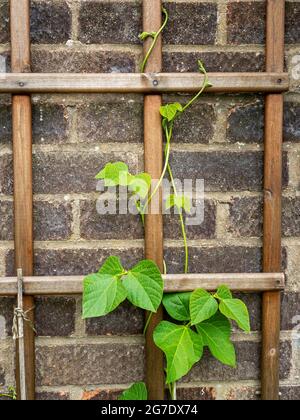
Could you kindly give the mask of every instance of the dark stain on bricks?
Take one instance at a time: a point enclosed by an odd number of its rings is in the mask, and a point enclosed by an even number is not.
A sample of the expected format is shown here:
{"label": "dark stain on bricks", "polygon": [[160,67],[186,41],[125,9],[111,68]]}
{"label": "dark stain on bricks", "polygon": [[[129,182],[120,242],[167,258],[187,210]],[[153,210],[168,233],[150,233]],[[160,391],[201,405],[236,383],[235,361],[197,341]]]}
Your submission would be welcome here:
{"label": "dark stain on bricks", "polygon": [[286,102],[284,106],[284,140],[287,142],[300,142],[300,104],[291,102]]}
{"label": "dark stain on bricks", "polygon": [[286,43],[291,44],[295,44],[300,42],[300,30],[299,26],[300,16],[300,4],[297,2],[286,2],[286,34],[285,39]]}
{"label": "dark stain on bricks", "polygon": [[245,143],[259,143],[263,142],[264,134],[264,107],[262,101],[258,100],[253,103],[235,107],[230,111],[227,122],[227,138],[230,142],[234,143],[238,142]]}

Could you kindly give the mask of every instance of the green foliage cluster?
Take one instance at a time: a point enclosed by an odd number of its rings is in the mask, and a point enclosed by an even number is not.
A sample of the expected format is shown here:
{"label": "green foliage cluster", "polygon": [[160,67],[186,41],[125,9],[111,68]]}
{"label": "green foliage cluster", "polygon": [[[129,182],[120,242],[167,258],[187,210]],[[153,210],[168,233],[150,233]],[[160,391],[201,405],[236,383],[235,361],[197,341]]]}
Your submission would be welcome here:
{"label": "green foliage cluster", "polygon": [[[162,302],[167,313],[173,321],[163,321],[155,328],[153,338],[156,345],[164,352],[166,359],[166,379],[172,398],[176,398],[176,382],[188,373],[196,363],[201,360],[204,348],[207,347],[215,358],[222,363],[232,367],[236,367],[236,354],[231,338],[233,320],[244,332],[250,332],[249,314],[246,306],[240,299],[235,299],[226,285],[220,286],[214,295],[200,288],[191,293],[164,294],[164,282],[159,269],[153,261],[143,260],[129,270],[123,267],[119,258],[111,255],[105,262],[98,272],[87,276],[84,281],[83,306],[83,318],[102,317],[113,311],[126,299],[137,307],[155,314]],[[104,181],[105,187],[127,187],[132,196],[143,223],[151,201],[158,192],[166,175],[170,178],[173,191],[166,199],[165,209],[177,208],[179,216],[185,251],[184,273],[188,273],[189,258],[187,238],[183,212],[190,213],[192,204],[190,198],[178,193],[170,163],[170,153],[175,121],[194,103],[207,88],[211,86],[204,66],[199,60],[198,64],[199,70],[204,76],[202,85],[198,93],[184,106],[177,102],[167,104],[161,107],[162,126],[166,142],[164,151],[165,163],[160,179],[154,187],[150,174],[144,173],[132,175],[124,162],[108,163],[99,173],[96,178]],[[160,35],[168,21],[168,12],[163,8],[164,23],[158,32],[145,32],[140,35],[141,41],[152,37],[153,41],[140,70],[145,71],[147,62]],[[144,383],[137,383],[123,393],[120,400],[147,400],[147,390]],[[149,317],[146,329],[150,321]]]}

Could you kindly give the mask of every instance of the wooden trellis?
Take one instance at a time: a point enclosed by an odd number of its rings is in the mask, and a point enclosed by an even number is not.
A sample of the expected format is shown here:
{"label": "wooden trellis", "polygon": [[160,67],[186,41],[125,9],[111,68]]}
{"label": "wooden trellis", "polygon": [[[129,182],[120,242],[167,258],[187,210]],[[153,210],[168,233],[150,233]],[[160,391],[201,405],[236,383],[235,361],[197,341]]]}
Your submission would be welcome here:
{"label": "wooden trellis", "polygon": [[[78,294],[82,292],[82,277],[34,277],[33,250],[32,134],[31,103],[30,93],[96,93],[117,92],[128,93],[137,92],[145,94],[144,110],[145,144],[145,169],[155,180],[161,176],[163,161],[162,155],[163,139],[160,116],[158,110],[162,102],[161,94],[165,92],[196,92],[204,79],[198,74],[162,74],[162,43],[160,39],[148,63],[145,74],[30,74],[30,0],[10,0],[11,40],[11,61],[12,73],[0,76],[0,93],[12,93],[14,184],[14,220],[16,268],[22,268],[24,276],[24,288],[23,311],[29,310],[33,307],[35,295],[59,295]],[[236,291],[263,292],[263,306],[262,399],[276,401],[279,397],[279,346],[280,324],[280,292],[284,287],[284,276],[281,272],[281,219],[282,173],[283,94],[289,87],[288,75],[284,72],[284,28],[285,0],[267,0],[266,65],[266,73],[220,73],[208,74],[214,86],[210,92],[266,92],[265,129],[264,218],[263,273],[251,274],[218,274],[170,275],[165,277],[167,291],[191,291],[199,287],[213,291],[222,281]],[[164,382],[163,355],[155,346],[152,339],[152,331],[164,315],[160,309],[150,323],[146,339],[146,373],[150,399],[162,400],[164,396]],[[162,215],[150,215],[146,217],[145,245],[147,258],[154,260],[162,270],[163,262],[163,226]],[[33,331],[26,322],[24,328],[26,392],[28,399],[33,400],[35,396],[35,348]],[[155,31],[162,25],[161,0],[143,0],[144,31]],[[0,278],[0,296],[18,295],[17,278]],[[35,314],[31,310],[28,315],[33,323]],[[145,44],[145,51],[149,47],[148,40]]]}

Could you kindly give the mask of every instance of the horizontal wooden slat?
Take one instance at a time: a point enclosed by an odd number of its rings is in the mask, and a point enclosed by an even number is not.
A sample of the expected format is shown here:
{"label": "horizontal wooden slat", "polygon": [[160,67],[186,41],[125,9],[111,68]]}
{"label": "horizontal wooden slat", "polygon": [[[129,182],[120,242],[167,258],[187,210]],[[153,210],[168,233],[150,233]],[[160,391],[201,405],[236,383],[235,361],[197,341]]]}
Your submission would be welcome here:
{"label": "horizontal wooden slat", "polygon": [[[7,73],[5,74],[0,74],[0,93],[134,93],[193,92],[197,91],[202,84],[203,80],[203,75],[196,73],[170,73],[148,74],[133,74],[135,73],[121,74],[73,74],[69,73],[65,74],[60,73],[40,74],[11,74]],[[289,87],[289,76],[285,73],[209,73],[209,79],[213,86],[209,91],[214,92],[280,92],[287,91]]]}
{"label": "horizontal wooden slat", "polygon": [[[192,291],[198,288],[203,288],[208,291],[214,291],[222,284],[226,284],[232,291],[253,292],[258,292],[280,290],[284,290],[285,280],[285,276],[281,273],[260,273],[256,274],[243,273],[239,274],[204,274],[170,275],[164,276],[165,282],[165,292],[183,292]],[[71,276],[67,277],[24,277],[24,293],[28,295],[72,295],[81,294],[83,289],[83,276]],[[12,296],[17,294],[17,278],[0,278],[0,296]]]}

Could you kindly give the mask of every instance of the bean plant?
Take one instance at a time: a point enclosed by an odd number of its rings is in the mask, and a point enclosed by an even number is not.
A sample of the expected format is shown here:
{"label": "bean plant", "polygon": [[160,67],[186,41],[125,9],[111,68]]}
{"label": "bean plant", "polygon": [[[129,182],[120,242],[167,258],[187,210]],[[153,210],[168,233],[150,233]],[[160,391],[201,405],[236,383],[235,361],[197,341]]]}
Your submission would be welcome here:
{"label": "bean plant", "polygon": [[[204,348],[208,348],[212,355],[223,364],[232,367],[236,367],[236,354],[234,345],[231,340],[233,320],[242,331],[250,333],[250,323],[248,309],[242,301],[234,298],[229,288],[222,284],[215,293],[210,293],[202,289],[198,289],[190,293],[178,293],[164,294],[164,284],[162,274],[156,264],[150,260],[143,260],[131,268],[124,268],[118,256],[109,256],[97,273],[88,275],[84,280],[83,305],[83,318],[103,317],[113,311],[126,299],[134,306],[150,312],[150,314],[156,313],[161,304],[169,316],[170,321],[163,321],[155,328],[153,338],[156,346],[162,350],[166,358],[166,382],[172,399],[176,399],[176,382],[189,373],[193,366],[202,359]],[[110,162],[96,175],[96,179],[103,180],[105,187],[126,187],[134,203],[144,225],[146,215],[154,198],[161,188],[164,178],[169,175],[173,192],[165,199],[165,210],[176,208],[179,218],[185,251],[184,274],[189,272],[189,257],[187,236],[183,212],[190,213],[191,207],[191,199],[179,193],[175,182],[170,160],[172,140],[175,127],[174,123],[192,106],[207,88],[211,86],[206,70],[202,62],[198,61],[198,69],[204,76],[202,85],[197,94],[184,105],[177,102],[165,104],[160,110],[165,141],[164,153],[165,157],[164,167],[159,180],[155,184],[148,173],[131,174],[126,162]],[[147,389],[145,383],[136,383],[121,395],[120,400],[148,400]],[[163,8],[164,22],[158,32],[142,33],[139,39],[144,40],[151,37],[153,41],[141,67],[141,71],[144,71],[150,56],[160,35],[167,24],[169,17],[167,11]],[[145,333],[151,319],[151,314],[145,326]]]}

